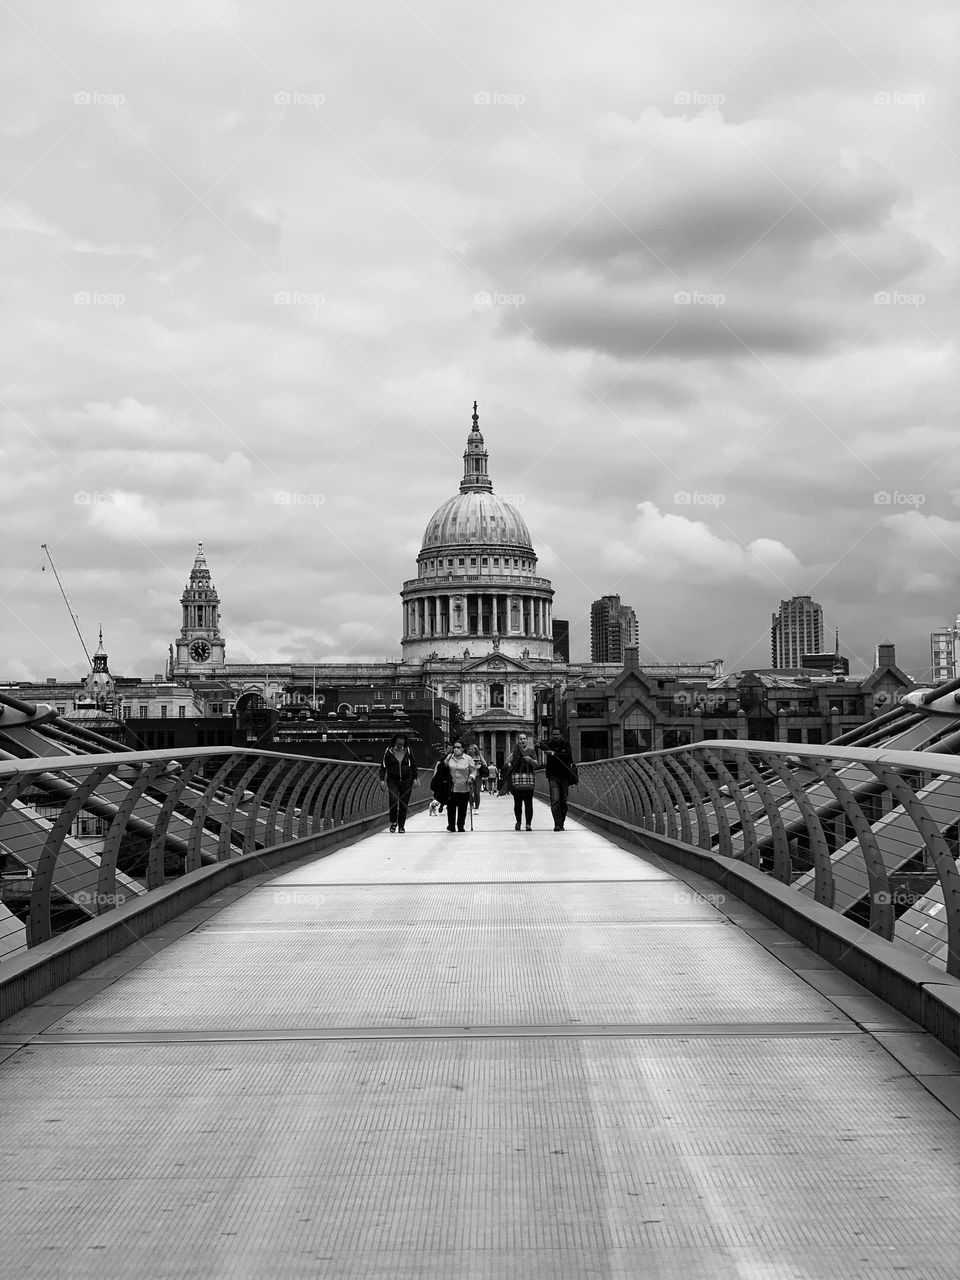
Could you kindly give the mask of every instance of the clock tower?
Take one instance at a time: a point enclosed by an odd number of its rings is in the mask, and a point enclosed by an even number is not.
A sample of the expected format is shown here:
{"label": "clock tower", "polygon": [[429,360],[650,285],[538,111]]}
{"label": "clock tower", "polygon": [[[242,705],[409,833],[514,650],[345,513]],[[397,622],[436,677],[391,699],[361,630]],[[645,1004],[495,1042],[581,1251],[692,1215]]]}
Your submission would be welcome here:
{"label": "clock tower", "polygon": [[219,598],[204,557],[202,543],[199,543],[189,581],[181,597],[182,613],[182,626],[171,656],[171,676],[214,674],[225,665],[225,645],[219,631]]}

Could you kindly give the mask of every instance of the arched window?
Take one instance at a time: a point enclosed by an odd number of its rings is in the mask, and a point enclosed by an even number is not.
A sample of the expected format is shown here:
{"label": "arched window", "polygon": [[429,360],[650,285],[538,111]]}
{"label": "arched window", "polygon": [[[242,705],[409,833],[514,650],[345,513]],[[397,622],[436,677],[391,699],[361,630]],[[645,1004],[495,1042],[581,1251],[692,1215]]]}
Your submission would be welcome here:
{"label": "arched window", "polygon": [[503,708],[505,704],[504,685],[501,683],[493,683],[490,687],[490,706]]}

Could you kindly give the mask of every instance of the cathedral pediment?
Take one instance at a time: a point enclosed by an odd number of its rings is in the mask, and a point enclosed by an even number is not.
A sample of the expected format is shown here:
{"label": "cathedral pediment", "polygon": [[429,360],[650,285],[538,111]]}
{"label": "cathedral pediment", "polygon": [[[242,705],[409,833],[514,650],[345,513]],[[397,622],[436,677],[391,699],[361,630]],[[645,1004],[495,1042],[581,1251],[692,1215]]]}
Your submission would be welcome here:
{"label": "cathedral pediment", "polygon": [[495,651],[475,658],[469,658],[463,661],[461,668],[462,674],[474,676],[488,673],[495,676],[504,676],[510,674],[529,673],[531,669],[529,665],[523,661],[502,652]]}

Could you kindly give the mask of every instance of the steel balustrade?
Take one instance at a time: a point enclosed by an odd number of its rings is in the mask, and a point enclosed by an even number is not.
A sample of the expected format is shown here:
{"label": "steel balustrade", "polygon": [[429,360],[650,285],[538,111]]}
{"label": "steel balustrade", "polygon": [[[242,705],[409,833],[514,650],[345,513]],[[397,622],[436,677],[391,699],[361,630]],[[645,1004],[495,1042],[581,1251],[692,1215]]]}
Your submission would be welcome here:
{"label": "steel balustrade", "polygon": [[[615,818],[665,839],[741,861],[863,924],[867,929],[960,978],[960,761],[940,750],[908,751],[870,747],[790,745],[713,739],[689,746],[580,764],[580,785],[569,797],[584,813]],[[912,876],[923,887],[908,891],[896,888]]]}
{"label": "steel balustrade", "polygon": [[6,868],[0,912],[0,961],[22,953],[85,920],[106,914],[126,902],[222,860],[255,856],[257,851],[307,838],[327,828],[386,813],[386,800],[379,788],[376,764],[295,756],[237,748],[202,748],[186,750],[103,753],[0,761],[0,848]]}

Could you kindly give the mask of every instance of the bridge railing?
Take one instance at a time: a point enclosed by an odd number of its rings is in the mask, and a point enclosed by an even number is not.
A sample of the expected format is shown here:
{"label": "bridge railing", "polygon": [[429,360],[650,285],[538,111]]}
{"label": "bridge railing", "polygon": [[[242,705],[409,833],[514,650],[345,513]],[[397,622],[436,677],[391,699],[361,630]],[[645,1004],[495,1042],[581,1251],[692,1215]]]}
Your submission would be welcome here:
{"label": "bridge railing", "polygon": [[581,764],[579,787],[569,797],[579,808],[646,830],[659,837],[744,862],[960,978],[960,842],[960,760],[949,754],[858,748],[783,745],[746,741],[708,740],[691,746]]}
{"label": "bridge railing", "polygon": [[211,864],[256,855],[258,851],[311,836],[333,827],[378,814],[384,807],[375,764],[236,749],[204,749],[67,756],[0,762],[0,867],[3,871],[0,910],[0,963],[75,926]]}

